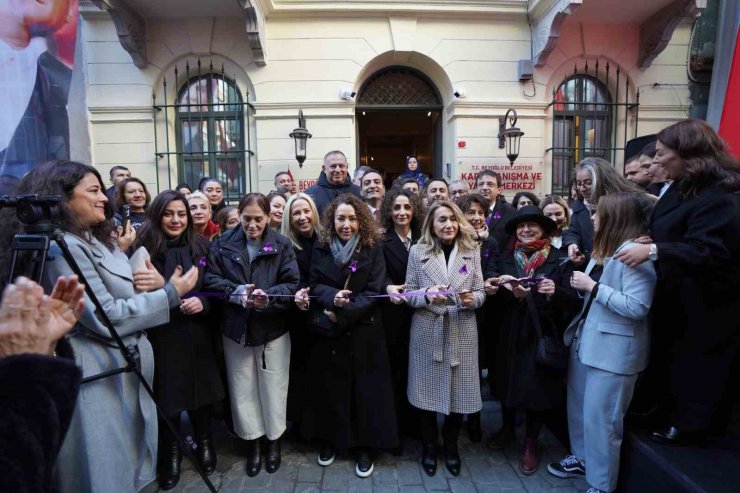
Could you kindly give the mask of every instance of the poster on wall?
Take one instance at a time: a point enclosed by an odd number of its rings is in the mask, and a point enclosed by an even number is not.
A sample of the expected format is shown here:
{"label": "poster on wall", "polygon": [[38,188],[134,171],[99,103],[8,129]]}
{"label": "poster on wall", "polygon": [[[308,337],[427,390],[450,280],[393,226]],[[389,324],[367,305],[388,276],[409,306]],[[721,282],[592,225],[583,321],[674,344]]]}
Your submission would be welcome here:
{"label": "poster on wall", "polygon": [[70,147],[67,101],[72,74],[78,19],[78,0],[24,0],[8,1],[0,0],[0,86],[3,96],[3,107],[0,113],[0,193],[12,193],[20,178],[36,164],[55,159],[69,159]]}
{"label": "poster on wall", "polygon": [[517,160],[513,166],[505,159],[476,159],[461,161],[458,165],[458,174],[454,178],[467,182],[471,190],[475,189],[478,173],[483,170],[491,170],[496,172],[501,176],[503,184],[502,193],[507,199],[511,199],[517,192],[526,191],[539,195],[543,195],[544,166],[542,160]]}

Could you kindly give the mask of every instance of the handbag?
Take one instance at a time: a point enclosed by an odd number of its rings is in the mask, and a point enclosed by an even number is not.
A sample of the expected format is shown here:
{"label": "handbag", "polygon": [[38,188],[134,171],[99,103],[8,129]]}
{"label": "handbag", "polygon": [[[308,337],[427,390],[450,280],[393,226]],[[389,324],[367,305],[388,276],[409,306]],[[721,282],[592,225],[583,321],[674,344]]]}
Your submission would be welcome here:
{"label": "handbag", "polygon": [[535,362],[543,366],[558,369],[566,369],[568,364],[568,349],[563,342],[562,337],[558,337],[557,334],[553,335],[543,333],[538,314],[531,294],[527,296],[528,310],[533,321],[537,338],[536,343]]}

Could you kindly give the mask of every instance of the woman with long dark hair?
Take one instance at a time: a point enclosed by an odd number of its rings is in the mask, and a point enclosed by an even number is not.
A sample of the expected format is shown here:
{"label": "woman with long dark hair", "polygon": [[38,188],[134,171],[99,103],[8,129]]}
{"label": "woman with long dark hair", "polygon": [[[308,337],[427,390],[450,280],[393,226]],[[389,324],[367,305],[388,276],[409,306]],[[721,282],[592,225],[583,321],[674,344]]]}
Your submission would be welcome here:
{"label": "woman with long dark hair", "polygon": [[398,437],[388,356],[378,299],[370,297],[382,293],[385,285],[385,264],[380,237],[370,210],[360,198],[350,194],[343,194],[333,200],[322,215],[320,241],[314,246],[310,276],[311,294],[317,297],[311,303],[310,327],[315,333],[306,373],[312,381],[312,388],[302,420],[302,428],[305,435],[322,441],[317,463],[325,467],[333,464],[336,454],[353,449],[356,453],[355,475],[363,478],[371,476],[374,468],[374,450],[397,447]]}
{"label": "woman with long dark hair", "polygon": [[286,324],[286,315],[292,304],[299,278],[293,247],[289,240],[268,227],[270,206],[266,197],[259,193],[249,193],[238,203],[242,227],[221,235],[212,245],[208,255],[205,284],[209,290],[229,294],[228,303],[223,305],[222,331],[228,383],[235,433],[247,442],[246,472],[249,477],[256,476],[262,468],[261,439],[265,439],[266,472],[273,473],[281,466],[280,439],[286,428],[286,409],[289,374],[291,343]]}
{"label": "woman with long dark hair", "polygon": [[481,410],[482,404],[480,388],[478,338],[474,310],[481,307],[485,298],[479,250],[473,231],[459,208],[450,201],[441,200],[433,202],[428,211],[422,228],[419,242],[411,248],[405,285],[409,291],[428,291],[428,295],[407,297],[405,302],[415,309],[412,321],[410,339],[408,397],[411,404],[419,410],[422,430],[422,467],[427,475],[432,476],[436,473],[438,432],[437,413],[445,414],[442,434],[446,469],[454,476],[460,475],[461,461],[457,445],[463,414],[474,414]]}
{"label": "woman with long dark hair", "polygon": [[[386,230],[383,241],[383,249],[386,268],[386,293],[393,295],[399,295],[404,291],[409,252],[410,248],[418,241],[423,217],[420,201],[416,195],[400,188],[391,188],[384,197],[380,207],[380,218],[382,227]],[[413,309],[404,304],[402,296],[393,296],[381,304],[386,338],[394,387],[399,431],[402,436],[418,437],[420,432],[417,412],[408,402],[407,393],[409,336]]]}
{"label": "woman with long dark hair", "polygon": [[[193,426],[196,444],[196,456],[204,470],[209,475],[215,471],[217,459],[211,434],[211,406],[224,397],[223,383],[220,378],[209,318],[210,303],[207,297],[191,296],[182,298],[179,306],[170,309],[170,322],[148,332],[154,352],[155,390],[161,410],[179,427],[181,412],[187,411]],[[195,234],[187,200],[181,193],[169,190],[161,193],[154,199],[147,212],[147,221],[140,230],[134,248],[145,247],[151,256],[151,262],[162,276],[169,277],[179,265],[186,269],[195,266],[198,270],[198,278],[194,290],[201,291],[209,242],[200,235]],[[181,455],[178,440],[164,423],[160,423],[159,485],[164,491],[172,488],[179,482]]]}
{"label": "woman with long dark hair", "polygon": [[[125,345],[136,347],[140,356],[140,370],[151,385],[153,374],[152,348],[143,331],[169,322],[170,308],[180,305],[180,297],[191,291],[197,279],[197,269],[192,268],[185,273],[179,266],[167,282],[155,271],[132,271],[127,258],[115,243],[112,232],[111,210],[102,180],[97,170],[91,166],[71,161],[54,161],[35,167],[20,182],[18,194],[60,195],[58,224],[75,260]],[[71,423],[57,460],[58,489],[63,492],[98,491],[129,493],[140,490],[155,479],[155,465],[157,453],[157,416],[154,404],[133,373],[124,373],[95,381],[82,386]],[[77,365],[82,369],[83,378],[124,367],[126,363],[106,326],[101,323],[91,300],[86,296],[85,308],[75,331],[69,338]],[[43,279],[46,289],[52,288],[59,276],[73,275],[59,247],[52,243]],[[9,252],[12,235],[19,229],[15,216],[3,212],[5,242],[2,251]]]}
{"label": "woman with long dark hair", "polygon": [[738,336],[740,332],[740,262],[740,162],[728,152],[726,144],[706,122],[689,118],[665,128],[657,136],[655,160],[673,182],[657,203],[650,218],[650,237],[640,239],[644,244],[615,255],[631,268],[649,260],[654,264],[658,279],[652,314],[653,334],[651,365],[648,371],[648,393],[662,397],[658,402],[665,415],[664,427],[651,435],[655,440],[669,444],[682,444],[702,438],[710,429],[723,429],[727,415],[722,408],[723,401],[731,402],[726,393],[735,387],[731,370],[738,354]]}
{"label": "woman with long dark hair", "polygon": [[573,272],[570,282],[572,288],[585,295],[581,311],[565,330],[564,339],[570,350],[568,372],[567,399],[569,431],[572,454],[548,466],[548,471],[559,478],[585,477],[592,491],[613,492],[617,486],[624,417],[631,401],[638,375],[647,365],[650,340],[648,317],[656,282],[655,270],[650,262],[631,267],[613,259],[614,255],[640,246],[633,240],[647,234],[647,219],[644,208],[646,198],[641,193],[617,192],[601,197],[594,218],[595,235],[592,256],[585,272]]}
{"label": "woman with long dark hair", "polygon": [[135,177],[123,179],[116,187],[115,192],[115,214],[114,216],[117,226],[121,226],[123,222],[121,209],[124,204],[130,206],[130,221],[133,228],[137,230],[142,226],[145,219],[146,211],[151,202],[151,196],[146,186],[143,181]]}

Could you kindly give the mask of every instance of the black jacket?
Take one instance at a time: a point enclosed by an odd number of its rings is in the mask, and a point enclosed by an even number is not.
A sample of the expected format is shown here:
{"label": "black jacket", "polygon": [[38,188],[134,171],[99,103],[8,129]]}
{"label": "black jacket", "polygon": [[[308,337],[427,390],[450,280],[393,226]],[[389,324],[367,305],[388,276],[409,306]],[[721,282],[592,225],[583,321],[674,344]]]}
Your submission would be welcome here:
{"label": "black jacket", "polygon": [[590,212],[586,206],[580,201],[574,201],[572,207],[573,212],[571,215],[569,227],[563,233],[563,245],[566,247],[572,244],[576,244],[580,250],[588,259],[593,248],[593,243],[594,231]]}
{"label": "black jacket", "polygon": [[334,307],[333,301],[337,291],[343,289],[350,272],[349,266],[338,268],[334,263],[333,256],[328,246],[317,243],[314,247],[310,278],[311,294],[319,297],[311,301],[315,308],[332,310],[336,313],[338,320],[336,337],[314,336],[306,372],[311,381],[312,391],[303,414],[302,429],[306,436],[319,438],[329,442],[340,452],[352,447],[393,448],[399,444],[389,362],[378,300],[369,296],[383,293],[386,277],[382,245],[370,248],[364,247],[351,258],[357,262],[356,272],[352,274],[347,289],[352,291],[353,301],[343,309]]}
{"label": "black jacket", "polygon": [[317,184],[308,188],[305,192],[312,197],[319,213],[321,215],[326,207],[338,196],[345,193],[350,193],[361,198],[360,188],[354,185],[348,175],[343,184],[339,186],[335,186],[330,184],[324,172],[321,172]]}
{"label": "black jacket", "polygon": [[[489,375],[494,395],[504,406],[535,410],[547,410],[560,405],[565,395],[565,372],[539,365],[535,360],[537,336],[535,327],[527,305],[527,301],[518,301],[508,289],[501,287],[495,295],[501,305],[499,331],[496,338],[494,360],[489,362]],[[561,264],[558,250],[552,247],[545,263],[536,270],[535,275],[543,275],[555,282],[556,292],[550,299],[532,289],[532,296],[543,333],[560,337],[578,308],[578,298],[569,286],[572,263]],[[516,264],[513,251],[509,250],[500,257],[498,270],[500,275],[508,274],[518,278],[524,276]]]}
{"label": "black jacket", "polygon": [[652,310],[653,322],[652,365],[667,365],[671,372],[670,390],[679,405],[671,423],[683,430],[697,430],[707,427],[726,389],[740,330],[740,295],[740,201],[740,196],[716,187],[705,188],[696,195],[681,199],[679,193],[680,183],[674,183],[657,203],[650,219],[650,233],[658,248],[658,259],[655,263],[658,280]]}
{"label": "black jacket", "polygon": [[[266,227],[263,236],[263,245],[250,263],[246,245],[246,234],[242,228],[237,228],[220,236],[212,245],[209,251],[204,286],[209,290],[229,294],[233,293],[240,285],[253,284],[256,289],[261,289],[268,294],[293,295],[297,290],[299,279],[299,272],[292,243],[285,237]],[[266,310],[246,309],[236,303],[237,299],[230,299],[224,304],[222,326],[224,336],[248,346],[262,345],[279,337],[286,333],[285,314],[294,301],[289,297],[271,297]]]}
{"label": "black jacket", "polygon": [[506,250],[511,236],[505,230],[506,223],[511,219],[516,216],[517,212],[515,208],[503,200],[499,199],[496,203],[493,209],[487,219],[487,223],[489,231],[489,235],[493,237],[496,241],[500,251]]}
{"label": "black jacket", "polygon": [[17,493],[46,492],[56,491],[53,475],[55,462],[71,420],[80,386],[81,371],[71,359],[28,354],[0,358],[0,463],[2,471],[0,475],[0,491]]}

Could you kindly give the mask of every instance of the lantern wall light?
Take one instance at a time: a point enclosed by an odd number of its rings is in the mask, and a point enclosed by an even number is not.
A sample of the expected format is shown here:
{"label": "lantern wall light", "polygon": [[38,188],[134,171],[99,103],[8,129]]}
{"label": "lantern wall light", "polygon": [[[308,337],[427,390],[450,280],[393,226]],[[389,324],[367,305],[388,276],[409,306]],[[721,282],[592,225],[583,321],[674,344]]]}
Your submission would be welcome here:
{"label": "lantern wall light", "polygon": [[307,139],[312,137],[305,127],[305,120],[302,109],[299,110],[298,123],[298,128],[295,129],[288,135],[295,140],[295,156],[296,160],[299,164],[299,168],[301,169],[306,158]]}
{"label": "lantern wall light", "polygon": [[[517,112],[513,109],[509,109],[504,117],[499,117],[499,131],[498,135],[499,143],[498,147],[502,149],[505,148],[507,157],[510,162],[512,166],[519,155],[521,138],[525,133],[515,126],[517,121]],[[508,119],[510,127],[507,130],[506,123]]]}

